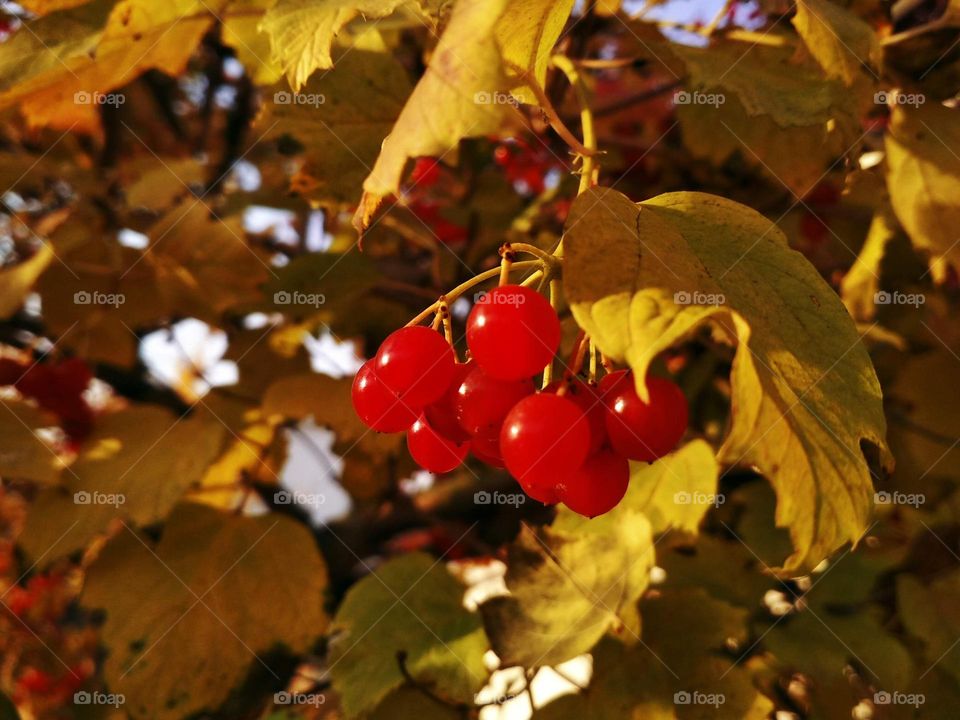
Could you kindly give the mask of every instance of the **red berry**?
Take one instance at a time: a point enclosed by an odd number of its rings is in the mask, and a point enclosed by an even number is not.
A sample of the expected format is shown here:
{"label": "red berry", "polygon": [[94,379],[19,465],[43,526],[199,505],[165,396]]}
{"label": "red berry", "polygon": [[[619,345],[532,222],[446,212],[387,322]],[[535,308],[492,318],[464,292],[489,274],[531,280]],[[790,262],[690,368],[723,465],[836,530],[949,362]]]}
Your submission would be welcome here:
{"label": "red berry", "polygon": [[461,426],[457,418],[456,406],[459,389],[464,380],[475,368],[472,362],[466,363],[458,363],[455,367],[454,378],[445,392],[437,401],[426,407],[424,413],[430,425],[441,435],[454,442],[467,442],[471,436]]}
{"label": "red berry", "polygon": [[500,437],[500,449],[507,468],[531,497],[542,496],[574,473],[587,457],[590,441],[589,425],[581,409],[571,400],[549,393],[528,396],[516,404],[505,419]]}
{"label": "red berry", "polygon": [[423,469],[436,473],[443,473],[451,471],[460,465],[466,456],[470,445],[466,442],[460,443],[452,442],[442,436],[428,424],[425,418],[421,416],[407,431],[407,445],[411,456]]}
{"label": "red berry", "polygon": [[568,508],[581,515],[591,518],[604,514],[615,507],[625,495],[629,481],[629,463],[626,458],[610,450],[603,450],[588,458],[584,464],[560,487],[559,495],[561,500]]}
{"label": "red berry", "polygon": [[499,431],[495,433],[482,433],[474,436],[471,441],[470,450],[475,457],[490,466],[501,469],[506,467],[503,460],[500,450]]}
{"label": "red berry", "polygon": [[55,678],[51,675],[41,670],[31,667],[26,667],[17,680],[17,686],[21,689],[33,694],[46,694],[52,689],[55,683]]}
{"label": "red berry", "polygon": [[688,418],[687,401],[680,388],[670,380],[652,376],[646,378],[650,399],[649,404],[643,402],[636,393],[633,373],[622,371],[607,376],[601,384],[601,390],[606,390],[603,396],[607,408],[606,427],[612,448],[618,453],[630,459],[651,462],[669,453],[681,439],[686,429]]}
{"label": "red berry", "polygon": [[602,393],[597,385],[584,382],[578,378],[567,378],[562,381],[552,383],[545,391],[556,393],[561,385],[565,386],[564,396],[576,403],[582,410],[590,427],[590,445],[589,454],[591,455],[598,451],[605,443],[607,439],[605,420],[607,410],[602,399]]}
{"label": "red berry", "polygon": [[410,179],[414,185],[420,185],[427,187],[434,185],[440,177],[440,168],[439,159],[428,157],[421,157],[416,160],[414,167],[411,172]]}
{"label": "red berry", "polygon": [[408,429],[417,419],[416,412],[407,406],[379,380],[374,368],[374,361],[370,360],[363,365],[355,377],[352,388],[352,401],[356,413],[367,426],[379,432],[398,432]]}
{"label": "red berry", "polygon": [[551,361],[560,343],[561,331],[559,319],[547,299],[532,289],[515,285],[506,285],[494,289],[479,300],[468,317],[466,338],[473,360],[491,377],[504,380],[518,380],[536,375]]}
{"label": "red berry", "polygon": [[440,398],[448,388],[454,377],[456,360],[454,351],[441,334],[425,326],[413,326],[399,329],[389,335],[378,350],[375,360],[376,375],[386,387],[395,392],[408,407],[417,411]]}
{"label": "red berry", "polygon": [[507,414],[518,401],[534,393],[534,385],[529,378],[518,380],[499,380],[490,376],[478,367],[465,377],[458,389],[456,401],[456,409],[457,417],[462,428],[473,436],[479,433],[498,433]]}

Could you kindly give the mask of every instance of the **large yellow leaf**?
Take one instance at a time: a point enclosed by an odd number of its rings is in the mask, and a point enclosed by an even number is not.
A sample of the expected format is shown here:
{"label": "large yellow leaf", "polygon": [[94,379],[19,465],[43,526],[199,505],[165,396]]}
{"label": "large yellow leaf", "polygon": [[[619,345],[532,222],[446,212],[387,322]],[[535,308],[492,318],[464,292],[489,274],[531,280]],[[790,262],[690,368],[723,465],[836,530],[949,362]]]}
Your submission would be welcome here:
{"label": "large yellow leaf", "polygon": [[323,609],[323,593],[327,583],[327,568],[308,530],[286,516],[240,517],[189,503],[178,506],[155,547],[148,539],[127,530],[108,543],[87,574],[81,601],[86,607],[103,609],[106,617],[100,635],[107,649],[103,672],[110,691],[125,695],[124,712],[139,720],[177,720],[220,707],[253,668],[279,676],[276,651],[282,649],[294,655],[306,652],[328,624]]}
{"label": "large yellow leaf", "polygon": [[50,245],[44,243],[32,256],[24,261],[8,267],[0,268],[0,318],[8,317],[18,310],[37,279],[54,258],[53,250]]}
{"label": "large yellow leaf", "polygon": [[57,418],[46,412],[25,402],[10,400],[0,400],[0,477],[10,480],[28,480],[49,485],[56,482],[63,465],[53,448],[46,444],[36,431],[43,428],[53,427],[58,424]]}
{"label": "large yellow leaf", "polygon": [[876,294],[879,288],[879,278],[881,271],[881,264],[891,242],[896,238],[899,228],[887,203],[875,213],[863,245],[853,265],[844,277],[841,286],[841,295],[848,310],[853,318],[862,322],[871,320],[876,312]]}
{"label": "large yellow leaf", "polygon": [[[552,50],[564,27],[574,4],[572,0],[562,0],[558,2],[546,2],[542,0],[512,0],[507,6],[497,26],[496,36],[509,71],[517,68],[530,73],[540,86],[544,86]],[[538,104],[536,97],[529,87],[521,86],[510,91],[522,102],[528,104]]]}
{"label": "large yellow leaf", "polygon": [[800,253],[790,250],[781,232],[768,220],[744,205],[702,193],[669,193],[637,206],[612,189],[596,188],[578,197],[571,210],[565,235],[565,291],[576,319],[607,355],[630,364],[638,376],[638,392],[647,393],[642,381],[655,355],[688,336],[708,319],[721,337],[739,342],[732,372],[731,428],[720,452],[722,462],[755,466],[768,477],[778,494],[776,523],[789,529],[796,550],[782,569],[788,574],[811,567],[846,542],[854,542],[864,533],[872,505],[870,470],[859,446],[864,439],[882,448],[885,464],[890,464],[879,385],[872,365],[853,323],[837,296]]}
{"label": "large yellow leaf", "polygon": [[916,247],[928,253],[935,276],[942,278],[948,265],[956,267],[960,264],[960,247],[957,243],[957,229],[960,225],[960,204],[956,201],[960,194],[960,112],[932,103],[914,108],[904,105],[896,105],[886,138],[887,166],[887,184],[894,211]]}

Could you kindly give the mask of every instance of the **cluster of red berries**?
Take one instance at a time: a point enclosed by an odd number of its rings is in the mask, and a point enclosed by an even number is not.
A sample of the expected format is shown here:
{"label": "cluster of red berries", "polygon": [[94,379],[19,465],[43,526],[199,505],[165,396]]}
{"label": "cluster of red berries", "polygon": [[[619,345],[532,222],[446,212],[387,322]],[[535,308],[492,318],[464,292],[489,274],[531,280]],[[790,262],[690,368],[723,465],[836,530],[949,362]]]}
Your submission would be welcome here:
{"label": "cluster of red berries", "polygon": [[355,410],[366,425],[380,432],[406,431],[409,453],[422,468],[435,473],[449,472],[461,464],[469,453],[491,466],[508,469],[530,497],[548,504],[561,502],[582,515],[594,517],[612,509],[625,494],[629,479],[629,460],[651,462],[673,450],[687,426],[687,404],[681,389],[670,380],[648,377],[649,403],[644,403],[637,394],[632,373],[624,370],[607,373],[598,384],[588,383],[570,374],[537,393],[533,380],[553,359],[561,340],[560,320],[548,301],[533,289],[505,284],[480,297],[468,317],[466,338],[471,360],[458,364],[453,348],[438,331],[422,326],[409,326],[392,333],[355,377],[352,393]]}
{"label": "cluster of red berries", "polygon": [[88,366],[79,358],[70,358],[57,363],[36,363],[25,365],[11,358],[0,358],[0,386],[12,385],[23,395],[36,401],[39,406],[57,415],[63,429],[72,440],[79,441],[88,436],[94,425],[94,412],[84,399],[83,394],[93,378],[93,374]]}

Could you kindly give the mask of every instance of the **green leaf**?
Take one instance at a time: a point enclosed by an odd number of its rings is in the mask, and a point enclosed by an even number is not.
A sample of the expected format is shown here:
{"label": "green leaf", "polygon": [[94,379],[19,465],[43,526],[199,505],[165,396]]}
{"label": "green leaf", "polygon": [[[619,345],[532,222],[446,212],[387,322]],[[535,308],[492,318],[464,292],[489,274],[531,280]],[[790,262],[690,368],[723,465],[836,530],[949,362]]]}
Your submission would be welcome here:
{"label": "green leaf", "polygon": [[673,528],[696,536],[699,524],[710,508],[723,503],[723,498],[717,495],[717,487],[719,468],[712,448],[703,440],[695,440],[652,464],[632,462],[630,484],[622,503],[641,512],[649,519],[653,531],[656,535]]}
{"label": "green leaf", "polygon": [[349,590],[333,621],[330,649],[330,664],[334,689],[339,693],[346,717],[356,717],[372,710],[392,691],[404,684],[398,654],[403,653],[405,669],[417,682],[425,684],[442,697],[472,703],[475,694],[485,683],[487,675],[483,662],[487,642],[478,616],[465,610],[462,603],[464,589],[439,562],[424,554],[414,553],[390,560]]}
{"label": "green leaf", "polygon": [[837,78],[850,88],[867,78],[865,70],[873,80],[880,79],[876,73],[880,58],[880,47],[879,38],[870,25],[858,17],[852,12],[829,0],[798,0],[797,11],[792,22],[810,52],[829,78]]}
{"label": "green leaf", "polygon": [[100,633],[107,650],[103,673],[110,690],[126,695],[125,711],[135,718],[174,720],[219,707],[250,670],[271,671],[267,654],[281,649],[297,655],[308,650],[328,624],[322,607],[327,578],[326,567],[309,532],[290,518],[279,516],[243,517],[222,513],[200,505],[182,504],[173,513],[157,546],[129,530],[111,540],[88,570],[81,601],[85,607],[102,609],[107,617]]}
{"label": "green leaf", "polygon": [[299,92],[316,69],[330,68],[334,66],[331,47],[339,31],[355,16],[360,15],[370,18],[382,18],[392,13],[399,7],[410,3],[405,0],[279,0],[265,14],[260,24],[260,30],[269,36],[273,62],[281,68],[294,92]]}
{"label": "green leaf", "polygon": [[554,665],[589,651],[611,627],[628,641],[640,631],[636,603],[648,585],[649,571],[655,562],[650,525],[645,516],[623,503],[607,515],[588,520],[566,510],[560,512],[554,526],[537,530],[524,526],[519,537],[508,549],[506,584],[511,595],[491,599],[481,606],[485,626],[494,650],[505,666],[533,667]]}
{"label": "green leaf", "polygon": [[894,211],[916,247],[929,255],[932,271],[939,280],[945,276],[948,266],[960,267],[960,250],[957,245],[957,228],[960,223],[960,209],[956,202],[960,187],[960,112],[933,103],[915,108],[899,104],[894,107],[885,142],[887,157],[887,185]]}
{"label": "green leaf", "polygon": [[63,464],[54,450],[36,434],[38,429],[58,426],[58,421],[56,417],[25,402],[3,399],[0,404],[0,477],[12,479],[30,480],[44,484],[54,484],[62,471]]}
{"label": "green leaf", "polygon": [[305,163],[294,185],[307,198],[322,201],[355,202],[360,193],[363,181],[377,157],[384,139],[390,132],[412,90],[412,86],[402,65],[388,53],[354,47],[337,52],[337,67],[312,79],[296,93],[277,87],[267,93],[266,108],[257,123],[271,137],[290,134],[305,147]]}
{"label": "green leaf", "polygon": [[[612,189],[594,188],[573,202],[565,235],[565,293],[576,319],[608,357],[629,363],[638,378],[638,392],[646,396],[643,380],[655,355],[689,336],[709,319],[719,339],[738,341],[732,372],[732,425],[720,453],[721,462],[757,466],[778,492],[777,524],[790,530],[795,550],[782,569],[785,574],[812,567],[846,542],[856,542],[864,531],[872,507],[870,470],[859,446],[865,440],[881,448],[885,465],[892,463],[884,441],[886,429],[877,377],[854,325],[835,293],[803,256],[789,248],[780,230],[753,210],[722,198],[699,193],[664,194],[637,206]],[[596,273],[607,257],[609,273]]]}
{"label": "green leaf", "polygon": [[178,418],[161,407],[140,405],[100,418],[92,434],[85,442],[76,461],[63,475],[63,486],[43,490],[34,502],[19,542],[30,557],[47,563],[83,548],[96,536],[107,531],[113,521],[119,517],[137,528],[163,520],[186,491],[199,482],[207,468],[219,454],[226,434],[221,424],[211,417]]}

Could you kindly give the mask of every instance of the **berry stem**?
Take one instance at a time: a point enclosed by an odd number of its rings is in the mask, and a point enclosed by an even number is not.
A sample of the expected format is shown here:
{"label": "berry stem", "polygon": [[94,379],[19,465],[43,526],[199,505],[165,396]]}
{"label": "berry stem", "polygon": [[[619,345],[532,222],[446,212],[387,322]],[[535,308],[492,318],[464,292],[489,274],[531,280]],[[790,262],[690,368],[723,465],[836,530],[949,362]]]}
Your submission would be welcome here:
{"label": "berry stem", "polygon": [[448,343],[453,348],[454,344],[453,340],[452,321],[448,303],[445,297],[441,297],[440,301],[441,301],[439,313],[441,318],[445,337]]}
{"label": "berry stem", "polygon": [[575,91],[580,108],[580,115],[583,141],[582,145],[589,152],[579,153],[582,160],[579,194],[596,184],[599,169],[595,159],[598,152],[592,112],[589,104],[587,91],[576,65],[567,56],[557,54],[551,57],[551,64],[564,74]]}
{"label": "berry stem", "polygon": [[590,360],[589,369],[589,383],[596,383],[597,379],[597,359],[598,351],[592,336],[589,339],[589,356]]}
{"label": "berry stem", "polygon": [[[443,296],[447,303],[454,301],[470,289],[483,282],[499,275],[501,271],[499,266],[481,273],[455,287]],[[417,325],[437,311],[441,301],[439,298],[407,323],[407,326]],[[513,268],[522,270],[537,269],[542,270],[544,263],[539,260],[515,262]]]}

